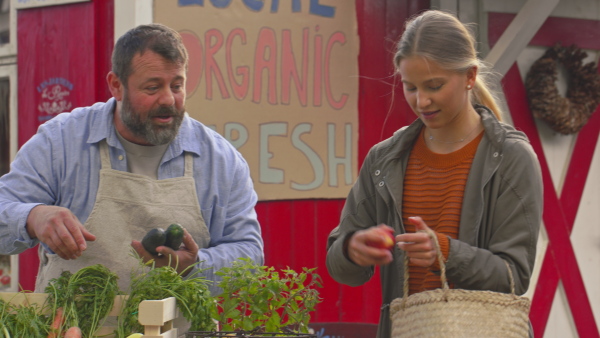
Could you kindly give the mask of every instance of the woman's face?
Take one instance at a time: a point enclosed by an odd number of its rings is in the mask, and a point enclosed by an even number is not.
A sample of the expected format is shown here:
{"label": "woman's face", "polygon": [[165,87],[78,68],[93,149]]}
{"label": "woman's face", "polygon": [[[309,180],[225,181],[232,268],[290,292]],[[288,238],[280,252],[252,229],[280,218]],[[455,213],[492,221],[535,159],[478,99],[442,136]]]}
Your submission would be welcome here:
{"label": "woman's face", "polygon": [[466,116],[472,108],[470,102],[468,85],[473,86],[475,81],[476,71],[475,67],[464,73],[459,73],[443,69],[437,63],[421,57],[414,56],[400,60],[398,69],[403,85],[404,95],[412,109],[427,127],[435,129],[439,128],[450,127]]}

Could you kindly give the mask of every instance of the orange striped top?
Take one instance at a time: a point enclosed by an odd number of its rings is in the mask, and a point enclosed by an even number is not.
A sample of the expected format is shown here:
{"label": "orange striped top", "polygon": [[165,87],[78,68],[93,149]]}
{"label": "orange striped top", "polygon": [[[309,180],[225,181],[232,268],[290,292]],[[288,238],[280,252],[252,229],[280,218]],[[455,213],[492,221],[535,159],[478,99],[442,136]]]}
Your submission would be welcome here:
{"label": "orange striped top", "polygon": [[[436,232],[444,258],[448,258],[449,250],[449,237],[454,239],[458,238],[459,223],[465,185],[476,150],[483,136],[483,132],[462,148],[449,154],[440,154],[432,152],[425,144],[423,128],[418,139],[411,152],[404,180],[402,215],[406,232],[415,232],[415,226],[407,222],[408,217],[420,216],[429,227]],[[437,261],[431,268],[422,268],[409,263],[409,293],[411,294],[441,287],[440,277],[432,271],[440,270]]]}

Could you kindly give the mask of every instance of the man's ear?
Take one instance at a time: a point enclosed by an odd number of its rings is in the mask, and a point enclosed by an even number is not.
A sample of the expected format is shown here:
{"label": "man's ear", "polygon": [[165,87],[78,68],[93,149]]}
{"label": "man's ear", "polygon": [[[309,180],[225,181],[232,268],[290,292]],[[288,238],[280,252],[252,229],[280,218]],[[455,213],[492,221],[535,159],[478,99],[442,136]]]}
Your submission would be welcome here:
{"label": "man's ear", "polygon": [[123,97],[124,87],[123,83],[122,83],[118,77],[114,72],[110,71],[107,75],[106,81],[107,80],[108,87],[112,95],[117,101],[121,101]]}

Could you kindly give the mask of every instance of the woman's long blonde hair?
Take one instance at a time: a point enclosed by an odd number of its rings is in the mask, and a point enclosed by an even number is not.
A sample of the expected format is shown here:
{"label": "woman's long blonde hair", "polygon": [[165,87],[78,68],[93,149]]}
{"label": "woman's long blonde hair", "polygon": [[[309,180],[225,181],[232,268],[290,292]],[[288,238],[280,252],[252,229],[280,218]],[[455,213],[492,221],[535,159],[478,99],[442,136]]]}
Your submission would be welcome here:
{"label": "woman's long blonde hair", "polygon": [[481,104],[489,108],[499,120],[502,120],[502,111],[488,84],[487,79],[490,74],[487,66],[478,58],[475,46],[475,38],[468,28],[453,15],[439,10],[428,10],[406,22],[405,30],[397,46],[397,50],[394,59],[394,65],[398,68],[400,61],[405,58],[413,56],[420,56],[436,63],[447,70],[465,73],[473,67],[478,67],[478,73],[471,97],[472,104]]}

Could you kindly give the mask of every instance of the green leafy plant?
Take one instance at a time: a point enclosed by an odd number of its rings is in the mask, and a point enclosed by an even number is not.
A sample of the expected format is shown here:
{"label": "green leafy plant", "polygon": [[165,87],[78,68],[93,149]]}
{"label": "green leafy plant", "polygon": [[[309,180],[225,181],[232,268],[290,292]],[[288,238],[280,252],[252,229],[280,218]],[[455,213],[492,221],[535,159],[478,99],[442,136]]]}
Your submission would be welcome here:
{"label": "green leafy plant", "polygon": [[310,314],[321,300],[317,288],[322,287],[320,276],[315,272],[316,268],[309,269],[304,267],[300,273],[288,268],[277,272],[274,267],[259,266],[249,259],[240,258],[229,267],[222,268],[215,273],[223,278],[218,285],[223,290],[222,294],[216,297],[217,307],[213,308],[213,318],[221,324],[221,331],[248,331],[281,333],[286,329],[307,334]]}
{"label": "green leafy plant", "polygon": [[50,312],[56,314],[59,307],[63,309],[63,318],[59,332],[63,332],[74,325],[82,329],[82,337],[93,337],[97,330],[102,324],[113,307],[115,296],[119,294],[118,281],[118,276],[103,265],[98,264],[85,267],[74,273],[63,271],[59,277],[51,280],[45,291],[48,295],[46,306],[50,306]]}
{"label": "green leafy plant", "polygon": [[0,338],[29,337],[46,337],[49,331],[50,323],[50,318],[42,314],[42,308],[36,304],[26,305],[15,305],[4,301],[0,299]]}
{"label": "green leafy plant", "polygon": [[143,332],[143,327],[138,321],[138,308],[140,303],[145,300],[158,300],[170,297],[176,298],[177,307],[191,324],[190,330],[212,330],[215,326],[211,316],[211,309],[214,305],[214,300],[211,296],[208,287],[209,281],[197,275],[188,276],[184,279],[174,268],[169,266],[156,267],[151,259],[147,264],[139,263],[150,268],[133,274],[127,299],[118,318],[118,328],[116,332],[116,337],[125,337],[134,332]]}

